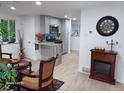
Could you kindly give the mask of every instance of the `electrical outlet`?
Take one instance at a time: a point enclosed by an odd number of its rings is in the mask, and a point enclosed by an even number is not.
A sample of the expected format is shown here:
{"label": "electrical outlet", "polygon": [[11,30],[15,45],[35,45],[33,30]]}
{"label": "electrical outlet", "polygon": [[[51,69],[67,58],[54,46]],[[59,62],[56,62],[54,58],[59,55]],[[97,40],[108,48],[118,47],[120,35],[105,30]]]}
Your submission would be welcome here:
{"label": "electrical outlet", "polygon": [[89,73],[90,73],[90,69],[85,67],[82,67],[82,72]]}

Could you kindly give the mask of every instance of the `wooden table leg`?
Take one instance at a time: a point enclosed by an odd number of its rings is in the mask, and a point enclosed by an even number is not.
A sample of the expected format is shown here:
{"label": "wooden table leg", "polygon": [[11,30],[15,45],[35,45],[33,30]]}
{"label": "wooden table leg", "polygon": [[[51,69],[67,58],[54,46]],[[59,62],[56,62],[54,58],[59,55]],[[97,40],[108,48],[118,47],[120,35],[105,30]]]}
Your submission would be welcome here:
{"label": "wooden table leg", "polygon": [[33,72],[32,71],[31,67],[32,69],[32,63],[30,61],[29,66],[29,73]]}

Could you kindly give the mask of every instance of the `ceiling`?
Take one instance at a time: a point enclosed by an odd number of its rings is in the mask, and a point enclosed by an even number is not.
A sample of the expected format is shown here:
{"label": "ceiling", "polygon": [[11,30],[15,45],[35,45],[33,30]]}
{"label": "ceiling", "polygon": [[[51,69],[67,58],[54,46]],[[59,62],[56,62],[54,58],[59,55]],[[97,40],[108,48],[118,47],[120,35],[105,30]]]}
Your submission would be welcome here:
{"label": "ceiling", "polygon": [[[10,14],[19,15],[17,16],[22,15],[48,15],[57,17],[61,18],[65,17],[63,16],[66,15],[71,18],[75,18],[74,17],[78,19],[80,19],[80,12],[82,7],[89,7],[104,4],[102,3],[107,4],[109,3],[106,1],[107,2],[103,1],[105,2],[95,1],[41,1],[42,3],[42,5],[40,6],[35,5],[35,2],[33,1],[0,1],[0,12],[3,13]],[[10,6],[15,6],[17,9],[14,11],[9,9]]]}

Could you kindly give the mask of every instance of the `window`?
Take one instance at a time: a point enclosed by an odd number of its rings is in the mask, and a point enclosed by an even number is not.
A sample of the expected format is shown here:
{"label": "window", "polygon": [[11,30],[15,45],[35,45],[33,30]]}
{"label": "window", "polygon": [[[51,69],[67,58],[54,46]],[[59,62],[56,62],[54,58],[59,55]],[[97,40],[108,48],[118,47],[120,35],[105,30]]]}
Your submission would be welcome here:
{"label": "window", "polygon": [[0,22],[0,42],[15,42],[16,38],[15,33],[15,20],[11,20],[1,19]]}
{"label": "window", "polygon": [[9,20],[9,33],[10,33],[9,37],[9,41],[14,42],[15,42],[16,38],[15,33],[15,20]]}

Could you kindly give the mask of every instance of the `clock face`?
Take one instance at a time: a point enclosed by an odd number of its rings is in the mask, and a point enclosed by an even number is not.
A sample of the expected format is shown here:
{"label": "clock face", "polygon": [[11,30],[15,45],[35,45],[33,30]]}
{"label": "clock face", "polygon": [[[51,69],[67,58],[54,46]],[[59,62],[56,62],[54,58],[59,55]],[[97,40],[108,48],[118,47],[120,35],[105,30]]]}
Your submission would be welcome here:
{"label": "clock face", "polygon": [[98,33],[103,36],[110,36],[114,34],[116,32],[117,32],[119,25],[119,24],[116,18],[115,18],[111,16],[106,16],[102,18],[98,21],[96,28]]}

